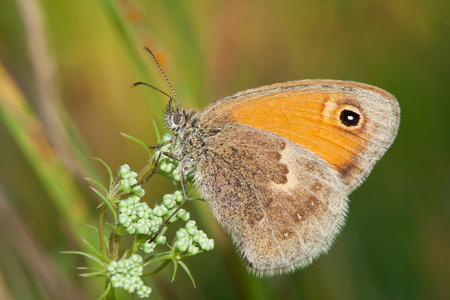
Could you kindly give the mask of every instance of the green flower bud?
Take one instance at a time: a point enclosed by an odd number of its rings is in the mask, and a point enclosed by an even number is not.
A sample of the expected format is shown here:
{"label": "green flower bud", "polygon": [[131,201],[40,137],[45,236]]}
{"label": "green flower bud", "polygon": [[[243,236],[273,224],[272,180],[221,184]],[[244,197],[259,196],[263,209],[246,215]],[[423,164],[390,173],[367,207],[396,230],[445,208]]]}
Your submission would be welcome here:
{"label": "green flower bud", "polygon": [[142,298],[146,298],[149,297],[150,294],[152,290],[150,287],[143,285],[138,291],[137,289],[137,293],[138,297]]}
{"label": "green flower bud", "polygon": [[125,228],[125,230],[128,234],[133,235],[136,231],[136,225],[133,223],[130,224],[130,225]]}
{"label": "green flower bud", "polygon": [[140,197],[136,195],[130,195],[128,198],[128,199],[130,202],[130,204],[135,205],[141,203],[140,201]]}
{"label": "green flower bud", "polygon": [[188,248],[190,245],[190,243],[185,240],[178,240],[174,245],[175,249],[176,249],[181,252],[185,252]]}
{"label": "green flower bud", "polygon": [[177,202],[180,203],[184,201],[184,196],[182,191],[176,190],[178,191],[175,191],[173,195],[175,196]]}
{"label": "green flower bud", "polygon": [[128,216],[124,214],[120,214],[118,217],[118,220],[121,225],[125,227],[127,227],[131,225],[131,221],[133,221]]}
{"label": "green flower bud", "polygon": [[197,247],[193,245],[190,245],[187,251],[190,255],[194,255],[198,254],[198,253],[200,249]]}
{"label": "green flower bud", "polygon": [[112,276],[111,276],[110,280],[113,287],[115,288],[119,288],[123,287],[123,276],[120,274],[116,274]]}
{"label": "green flower bud", "polygon": [[212,250],[214,247],[214,240],[212,239],[205,239],[203,240],[202,240],[199,244],[202,249],[206,251]]}
{"label": "green flower bud", "polygon": [[146,235],[149,234],[150,230],[150,225],[151,227],[150,221],[145,219],[139,219],[135,226],[136,228],[137,233],[140,234]]}
{"label": "green flower bud", "polygon": [[158,230],[163,221],[162,218],[156,217],[158,218],[151,219],[150,222],[151,226],[150,230],[152,233],[156,233]]}
{"label": "green flower bud", "polygon": [[161,163],[160,165],[160,169],[165,172],[169,173],[173,170],[174,166],[172,163]]}
{"label": "green flower bud", "polygon": [[[174,223],[174,222],[178,221],[178,218],[176,213],[175,215],[174,215],[170,218],[168,222],[170,223]],[[172,215],[172,213],[177,209],[175,208],[170,210],[169,210],[167,215]]]}
{"label": "green flower bud", "polygon": [[175,169],[172,173],[173,177],[175,181],[181,181],[181,175],[178,170],[179,169]]}
{"label": "green flower bud", "polygon": [[135,195],[140,192],[141,189],[142,191],[142,187],[140,185],[136,185],[131,188],[131,192]]}
{"label": "green flower bud", "polygon": [[141,265],[139,265],[134,268],[134,272],[136,276],[141,276],[143,273],[144,267]]}
{"label": "green flower bud", "polygon": [[134,254],[130,256],[129,261],[130,261],[136,264],[140,264],[143,260],[142,256],[137,254]]}
{"label": "green flower bud", "polygon": [[108,266],[107,269],[107,270],[110,274],[114,274],[116,273],[117,263],[116,261],[111,261]]}
{"label": "green flower bud", "polygon": [[153,243],[149,243],[148,241],[143,244],[142,249],[145,253],[152,253],[154,250],[156,246],[156,244],[152,242]]}
{"label": "green flower bud", "polygon": [[194,235],[193,239],[196,243],[200,243],[201,239],[202,240],[208,239],[207,235],[201,230],[199,230],[195,236]]}
{"label": "green flower bud", "polygon": [[134,195],[135,195],[141,198],[145,195],[145,190],[139,187],[140,189],[137,191],[133,191]]}
{"label": "green flower bud", "polygon": [[192,220],[191,220],[187,222],[185,226],[186,230],[189,235],[193,236],[197,235],[198,231],[196,224],[196,222]]}
{"label": "green flower bud", "polygon": [[158,245],[162,245],[166,243],[166,237],[162,235],[158,235],[156,239],[155,238],[154,243]]}
{"label": "green flower bud", "polygon": [[161,206],[155,206],[155,208],[153,210],[153,214],[159,217],[165,216],[168,212],[168,210],[165,206],[159,205]]}
{"label": "green flower bud", "polygon": [[132,210],[129,205],[128,206],[126,200],[123,200],[119,202],[119,211],[123,214],[127,216],[131,214],[132,212]]}
{"label": "green flower bud", "polygon": [[124,192],[125,193],[129,193],[131,190],[131,185],[128,179],[122,179],[120,182],[120,190]]}
{"label": "green flower bud", "polygon": [[130,167],[126,164],[125,164],[121,166],[120,166],[118,170],[118,173],[121,178],[125,178],[124,179],[129,177],[131,171]]}
{"label": "green flower bud", "polygon": [[180,240],[185,238],[189,236],[189,235],[186,230],[185,228],[180,228],[176,233],[176,239]]}
{"label": "green flower bud", "polygon": [[180,209],[177,213],[176,215],[178,219],[183,220],[181,221],[187,222],[190,218],[190,213],[183,209]]}
{"label": "green flower bud", "polygon": [[131,187],[132,186],[138,183],[137,179],[135,178],[131,178],[129,179],[130,189]]}
{"label": "green flower bud", "polygon": [[165,206],[169,209],[173,208],[176,204],[175,197],[173,194],[167,194],[163,196],[163,201],[162,201]]}
{"label": "green flower bud", "polygon": [[129,263],[127,259],[121,259],[117,261],[117,269],[116,267],[117,273],[125,273],[129,266]]}

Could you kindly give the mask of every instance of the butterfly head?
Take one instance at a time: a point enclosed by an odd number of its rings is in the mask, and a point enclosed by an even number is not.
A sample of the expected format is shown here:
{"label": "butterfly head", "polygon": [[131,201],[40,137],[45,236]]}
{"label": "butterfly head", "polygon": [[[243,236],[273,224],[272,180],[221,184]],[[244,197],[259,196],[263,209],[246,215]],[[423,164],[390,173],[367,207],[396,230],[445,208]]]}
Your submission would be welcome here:
{"label": "butterfly head", "polygon": [[175,108],[172,105],[172,101],[170,101],[169,104],[166,109],[165,116],[165,121],[166,127],[172,131],[177,131],[181,128],[186,124],[186,121],[187,111],[179,106]]}

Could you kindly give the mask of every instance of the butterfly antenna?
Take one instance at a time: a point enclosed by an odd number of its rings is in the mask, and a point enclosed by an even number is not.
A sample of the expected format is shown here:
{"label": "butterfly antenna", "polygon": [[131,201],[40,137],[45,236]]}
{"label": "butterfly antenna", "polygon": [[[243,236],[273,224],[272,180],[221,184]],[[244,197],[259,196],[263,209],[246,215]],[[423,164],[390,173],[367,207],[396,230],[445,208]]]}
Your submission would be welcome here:
{"label": "butterfly antenna", "polygon": [[153,89],[168,97],[170,100],[171,101],[177,101],[174,98],[165,92],[147,83],[143,82],[135,82],[133,85],[133,87],[135,87],[140,85],[144,85]]}
{"label": "butterfly antenna", "polygon": [[[152,57],[157,66],[168,84],[171,90],[175,97],[175,99],[174,99],[177,104],[178,107],[180,107],[180,103],[176,93],[166,75],[158,62],[156,58],[150,49],[145,46],[144,47],[143,49],[147,51]],[[149,85],[147,86],[149,86],[157,90],[158,90],[164,94],[167,95],[167,94]],[[170,95],[169,97],[172,99],[173,99]]]}

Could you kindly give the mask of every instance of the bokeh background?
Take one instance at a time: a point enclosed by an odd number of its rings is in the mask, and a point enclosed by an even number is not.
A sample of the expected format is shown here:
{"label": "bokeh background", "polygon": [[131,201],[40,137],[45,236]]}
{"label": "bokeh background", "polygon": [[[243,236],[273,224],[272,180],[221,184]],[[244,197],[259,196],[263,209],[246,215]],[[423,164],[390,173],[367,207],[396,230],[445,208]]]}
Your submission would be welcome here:
{"label": "bokeh background", "polygon": [[[160,73],[142,46],[146,45],[154,51],[184,106],[201,108],[214,100],[240,90],[271,83],[310,78],[326,78],[360,81],[384,88],[398,98],[402,111],[401,123],[398,138],[364,184],[352,194],[347,225],[329,252],[307,268],[289,275],[260,279],[246,273],[228,237],[212,217],[205,202],[188,203],[188,207],[201,228],[217,241],[215,250],[184,261],[196,280],[196,289],[182,270],[171,284],[171,267],[145,281],[153,288],[152,299],[450,299],[450,87],[450,0],[375,0],[209,1],[91,0],[69,1],[41,0],[1,0],[0,5],[0,299],[97,299],[104,289],[104,280],[80,278],[75,268],[86,264],[83,258],[59,253],[64,250],[87,250],[80,237],[96,238],[80,224],[97,224],[99,200],[82,178],[89,177],[107,183],[107,172],[93,157],[100,157],[114,169],[125,162],[138,171],[145,165],[149,155],[141,147],[121,136],[119,132],[130,134],[153,146],[156,142],[152,119],[162,128],[162,113],[167,99],[147,87],[129,88],[136,81],[144,81],[169,92]],[[145,199],[151,206],[174,189],[167,179],[155,176],[148,185]],[[130,299],[129,295],[118,292],[117,299]]]}

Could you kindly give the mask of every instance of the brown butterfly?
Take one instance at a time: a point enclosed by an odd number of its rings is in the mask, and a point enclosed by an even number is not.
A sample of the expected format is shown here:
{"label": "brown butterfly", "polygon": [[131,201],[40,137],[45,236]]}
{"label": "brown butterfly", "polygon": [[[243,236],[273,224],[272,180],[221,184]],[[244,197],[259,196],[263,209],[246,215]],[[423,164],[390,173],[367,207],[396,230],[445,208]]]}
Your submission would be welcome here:
{"label": "brown butterfly", "polygon": [[230,234],[246,266],[258,275],[271,275],[289,272],[309,264],[317,257],[328,250],[344,223],[348,207],[348,195],[364,181],[374,166],[394,141],[399,127],[400,109],[397,100],[389,93],[376,87],[356,82],[332,80],[302,80],[264,86],[239,92],[214,102],[199,112],[181,108],[178,99],[171,98],[165,117],[166,126],[173,131],[174,151],[165,154],[180,161],[178,169],[182,177],[182,183],[186,198],[186,175],[192,171],[195,175],[195,182],[217,220]]}

